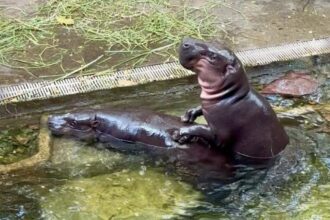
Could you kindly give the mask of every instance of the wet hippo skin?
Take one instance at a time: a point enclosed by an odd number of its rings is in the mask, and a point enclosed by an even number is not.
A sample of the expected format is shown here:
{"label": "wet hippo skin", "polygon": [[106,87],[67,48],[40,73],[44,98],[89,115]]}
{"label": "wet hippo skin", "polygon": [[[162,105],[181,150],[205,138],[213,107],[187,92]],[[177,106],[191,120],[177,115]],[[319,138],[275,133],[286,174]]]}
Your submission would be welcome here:
{"label": "wet hippo skin", "polygon": [[[186,126],[175,130],[172,135],[173,139],[180,143],[184,143],[192,137],[200,137],[212,144],[212,147],[221,148],[240,158],[245,158],[251,161],[266,160],[274,158],[284,149],[289,142],[289,138],[276,116],[269,103],[249,85],[245,71],[240,61],[233,52],[223,46],[217,46],[194,39],[186,38],[182,41],[179,51],[180,61],[182,66],[196,73],[201,90],[200,98],[202,102],[201,106],[188,110],[184,116],[182,116],[182,121],[187,123]],[[189,125],[200,115],[204,115],[208,125]]]}
{"label": "wet hippo skin", "polygon": [[[166,155],[186,163],[195,163],[202,161],[212,161],[212,167],[223,166],[223,161],[234,158],[240,163],[266,163],[276,157],[285,147],[289,141],[286,133],[268,102],[260,95],[250,87],[242,64],[234,54],[223,46],[215,47],[210,44],[196,40],[185,38],[180,47],[180,62],[186,68],[193,71],[197,74],[198,82],[201,87],[201,94],[202,106],[188,110],[182,118],[148,111],[137,110],[125,111],[111,109],[103,110],[82,111],[68,114],[51,116],[49,120],[49,127],[53,134],[73,136],[82,140],[91,141],[109,142],[118,141],[133,143],[139,143],[142,145],[118,145],[119,150],[141,150],[160,155]],[[195,124],[194,120],[203,114],[208,125]]]}
{"label": "wet hippo skin", "polygon": [[106,143],[107,148],[130,153],[139,152],[146,153],[156,159],[161,159],[165,161],[169,164],[175,164],[176,168],[181,167],[199,178],[208,178],[208,176],[223,178],[231,175],[232,168],[230,158],[221,152],[221,149],[214,149],[210,148],[209,144],[200,138],[196,138],[185,144],[180,144],[174,141],[171,136],[173,129],[178,129],[185,125],[179,117],[167,115],[146,110],[130,110],[124,111],[113,109],[108,109],[104,110],[89,110],[63,114],[53,115],[49,117],[48,122],[49,128],[54,136],[59,136],[74,137],[80,140],[88,142],[99,142]]}
{"label": "wet hippo skin", "polygon": [[128,110],[122,111],[118,109],[107,109],[105,110],[93,110],[79,111],[71,113],[55,115],[49,117],[48,122],[49,127],[53,134],[56,135],[72,136],[84,141],[94,141],[107,142],[111,138],[115,138],[122,141],[136,143],[142,143],[157,148],[159,147],[164,148],[186,148],[186,144],[180,144],[174,141],[171,136],[171,130],[177,129],[185,125],[184,124],[179,117],[172,116],[154,112],[147,110]]}

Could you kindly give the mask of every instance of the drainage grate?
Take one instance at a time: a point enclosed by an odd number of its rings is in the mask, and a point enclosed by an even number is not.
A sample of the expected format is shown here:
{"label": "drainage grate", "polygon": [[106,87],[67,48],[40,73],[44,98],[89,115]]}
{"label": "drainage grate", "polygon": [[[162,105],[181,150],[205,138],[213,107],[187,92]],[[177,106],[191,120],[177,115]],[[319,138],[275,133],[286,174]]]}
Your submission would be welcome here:
{"label": "drainage grate", "polygon": [[[0,86],[0,105],[34,100],[38,100],[75,94],[108,89],[124,86],[140,84],[150,82],[178,78],[194,74],[182,68],[178,62],[167,63],[114,72],[110,72],[86,76],[80,76],[54,81],[47,81],[33,82],[7,86]],[[245,66],[252,66],[263,65],[278,61],[283,61],[321,54],[330,53],[330,38],[325,38],[316,40],[300,42],[271,47],[239,51],[235,53]]]}

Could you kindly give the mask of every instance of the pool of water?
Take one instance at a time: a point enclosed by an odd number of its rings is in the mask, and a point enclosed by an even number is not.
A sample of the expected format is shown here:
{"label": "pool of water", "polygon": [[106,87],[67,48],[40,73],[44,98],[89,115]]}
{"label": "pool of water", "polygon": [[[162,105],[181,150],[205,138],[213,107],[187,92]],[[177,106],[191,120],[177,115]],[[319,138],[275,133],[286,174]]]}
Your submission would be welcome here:
{"label": "pool of water", "polygon": [[[285,99],[277,97],[268,97],[269,101],[274,105],[290,137],[290,144],[276,164],[267,170],[249,169],[240,169],[233,173],[231,178],[223,179],[214,177],[202,182],[178,174],[172,164],[152,158],[144,154],[123,153],[104,149],[102,145],[93,145],[62,138],[54,138],[51,157],[45,164],[0,175],[0,219],[330,219],[330,179],[329,175],[330,165],[330,136],[329,121],[330,117],[329,86],[329,66],[313,67],[309,70],[320,82],[318,94],[307,97],[294,99]],[[54,100],[51,107],[47,107],[46,112],[62,112],[80,108],[90,108],[99,109],[115,106],[123,109],[132,108],[146,108],[180,116],[188,108],[199,104],[199,88],[191,78],[147,85],[141,89],[130,88],[126,91],[114,92],[117,98],[112,98],[105,92],[74,99],[68,97],[65,103]],[[28,128],[37,133],[36,125],[41,114],[37,113],[31,116],[14,119],[2,120],[3,130],[14,129],[19,123],[22,130]],[[258,74],[250,80],[257,85],[264,83],[274,76],[271,71],[266,74]]]}

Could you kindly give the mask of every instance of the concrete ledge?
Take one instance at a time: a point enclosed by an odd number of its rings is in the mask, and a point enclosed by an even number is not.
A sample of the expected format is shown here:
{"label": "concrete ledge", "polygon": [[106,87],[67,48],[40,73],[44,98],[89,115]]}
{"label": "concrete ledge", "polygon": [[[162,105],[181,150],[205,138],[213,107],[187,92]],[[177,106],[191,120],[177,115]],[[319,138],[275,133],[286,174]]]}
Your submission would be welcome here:
{"label": "concrete ledge", "polygon": [[[176,61],[167,63],[114,72],[110,71],[106,71],[85,76],[80,76],[50,81],[29,82],[15,85],[0,86],[0,106],[8,104],[36,100],[40,100],[96,91],[128,86],[143,84],[150,82],[180,78],[194,74],[192,72],[185,69]],[[330,37],[321,39],[308,41],[296,42],[288,44],[276,46],[246,50],[236,52],[237,56],[245,66],[257,66],[269,64],[275,62],[292,60],[305,57],[330,53]]]}

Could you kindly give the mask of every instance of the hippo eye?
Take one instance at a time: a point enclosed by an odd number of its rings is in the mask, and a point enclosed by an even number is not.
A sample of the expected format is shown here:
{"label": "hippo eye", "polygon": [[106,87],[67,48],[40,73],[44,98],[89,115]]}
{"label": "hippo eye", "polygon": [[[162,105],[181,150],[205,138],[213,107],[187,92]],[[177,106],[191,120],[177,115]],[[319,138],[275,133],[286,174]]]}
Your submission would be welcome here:
{"label": "hippo eye", "polygon": [[215,61],[217,57],[217,54],[213,53],[211,55],[210,53],[210,57],[209,55],[211,61]]}
{"label": "hippo eye", "polygon": [[69,122],[69,125],[72,126],[76,126],[77,124],[77,122],[76,121],[73,121]]}

